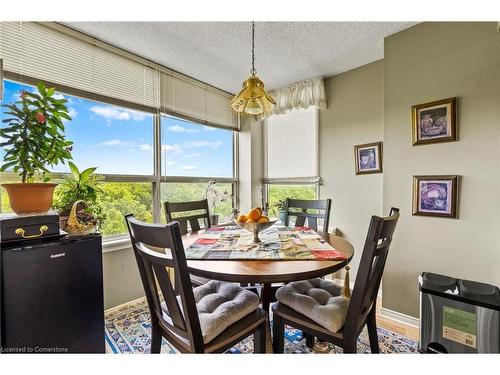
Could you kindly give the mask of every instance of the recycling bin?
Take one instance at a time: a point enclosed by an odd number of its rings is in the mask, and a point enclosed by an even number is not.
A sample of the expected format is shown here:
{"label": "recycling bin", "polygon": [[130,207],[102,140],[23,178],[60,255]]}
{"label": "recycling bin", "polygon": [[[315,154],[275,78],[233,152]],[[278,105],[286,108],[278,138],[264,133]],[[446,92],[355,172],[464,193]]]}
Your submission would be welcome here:
{"label": "recycling bin", "polygon": [[420,324],[419,351],[423,353],[500,353],[500,292],[498,287],[491,285],[467,280],[463,280],[424,271],[419,277],[420,303]]}

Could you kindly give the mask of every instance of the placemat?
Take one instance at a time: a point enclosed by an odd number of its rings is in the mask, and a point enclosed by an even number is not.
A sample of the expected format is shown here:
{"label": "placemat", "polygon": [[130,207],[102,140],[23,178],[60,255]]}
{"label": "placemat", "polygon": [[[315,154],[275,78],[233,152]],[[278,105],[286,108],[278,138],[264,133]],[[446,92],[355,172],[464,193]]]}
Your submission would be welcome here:
{"label": "placemat", "polygon": [[185,250],[186,258],[190,260],[306,260],[342,260],[346,259],[343,253],[336,250],[312,229],[307,227],[299,227],[291,228],[275,225],[259,233],[259,237],[262,242],[258,244],[249,244],[253,237],[251,233],[237,226],[219,227],[210,228],[205,232],[189,247]]}

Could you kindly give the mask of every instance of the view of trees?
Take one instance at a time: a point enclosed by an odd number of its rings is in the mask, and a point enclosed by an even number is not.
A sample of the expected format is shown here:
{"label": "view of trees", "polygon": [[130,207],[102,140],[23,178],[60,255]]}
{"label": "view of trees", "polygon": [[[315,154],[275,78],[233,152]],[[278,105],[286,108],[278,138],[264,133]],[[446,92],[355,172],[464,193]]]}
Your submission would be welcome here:
{"label": "view of trees", "polygon": [[270,184],[269,187],[269,192],[268,196],[269,202],[270,214],[277,217],[277,211],[276,204],[281,200],[286,200],[286,198],[301,199],[316,199],[316,185],[278,185]]}
{"label": "view of trees", "polygon": [[[127,229],[123,216],[128,213],[133,213],[140,221],[153,222],[152,209],[152,183],[126,183],[108,182],[102,184],[98,200],[103,208],[106,218],[101,228],[103,235],[116,235],[126,233]],[[161,201],[185,201],[203,199],[207,183],[163,183],[161,187]],[[300,199],[316,199],[316,187],[309,185],[270,185],[269,192],[271,215],[277,216],[277,211],[273,213],[273,208],[278,201],[288,197]],[[232,198],[218,204],[215,213],[219,214],[221,221],[231,214],[232,204]],[[6,192],[2,188],[1,197],[1,212],[11,212]],[[216,189],[222,193],[227,190],[232,196],[232,184],[218,184]],[[162,207],[162,221],[166,221]]]}

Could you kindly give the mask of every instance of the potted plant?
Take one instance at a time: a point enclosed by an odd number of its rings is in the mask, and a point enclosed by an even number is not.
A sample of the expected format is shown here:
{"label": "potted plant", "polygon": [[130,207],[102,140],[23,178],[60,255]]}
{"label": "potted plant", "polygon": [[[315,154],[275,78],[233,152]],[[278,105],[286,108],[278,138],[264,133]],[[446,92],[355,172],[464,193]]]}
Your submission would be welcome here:
{"label": "potted plant", "polygon": [[[5,151],[4,162],[0,169],[0,173],[9,169],[21,176],[21,183],[2,184],[8,194],[11,208],[15,213],[46,212],[51,208],[54,189],[58,184],[49,183],[49,168],[71,158],[72,142],[66,140],[64,132],[65,128],[62,120],[71,120],[66,105],[67,100],[56,97],[55,88],[46,88],[43,83],[38,83],[36,92],[21,91],[20,101],[2,106],[7,108],[6,114],[7,118],[3,120],[4,126],[0,130],[0,135],[4,141],[0,145]],[[42,183],[35,183],[35,177],[41,176]]]}
{"label": "potted plant", "polygon": [[278,211],[278,215],[277,215],[280,221],[284,224],[285,220],[286,212],[286,201],[284,200],[279,200],[278,202],[273,205]]}
{"label": "potted plant", "polygon": [[204,198],[207,199],[210,211],[210,221],[212,225],[218,225],[219,221],[219,216],[216,212],[217,205],[221,203],[226,202],[231,196],[226,190],[222,193],[217,190],[216,185],[216,179],[211,179],[207,186],[204,194]]}
{"label": "potted plant", "polygon": [[[59,213],[61,221],[61,227],[66,230],[68,218],[72,210],[80,223],[84,226],[86,231],[97,228],[101,225],[105,218],[102,208],[97,199],[100,191],[100,185],[104,179],[103,177],[94,173],[97,168],[93,167],[80,171],[76,165],[70,161],[69,165],[71,173],[65,177],[56,190],[55,195],[54,206]],[[69,228],[70,233],[72,228]]]}

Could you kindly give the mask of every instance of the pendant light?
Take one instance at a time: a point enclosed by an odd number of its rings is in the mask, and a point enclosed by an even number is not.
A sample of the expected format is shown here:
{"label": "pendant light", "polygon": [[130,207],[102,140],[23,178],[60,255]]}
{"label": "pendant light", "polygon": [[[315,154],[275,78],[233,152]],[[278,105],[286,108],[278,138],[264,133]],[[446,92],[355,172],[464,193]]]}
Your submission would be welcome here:
{"label": "pendant light", "polygon": [[252,115],[256,115],[270,112],[275,104],[274,98],[265,91],[263,82],[256,76],[254,47],[255,31],[255,25],[252,21],[252,64],[251,75],[242,85],[243,89],[233,98],[230,105],[236,112],[245,113]]}

